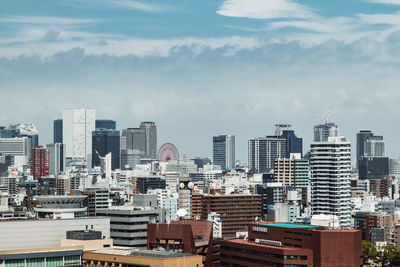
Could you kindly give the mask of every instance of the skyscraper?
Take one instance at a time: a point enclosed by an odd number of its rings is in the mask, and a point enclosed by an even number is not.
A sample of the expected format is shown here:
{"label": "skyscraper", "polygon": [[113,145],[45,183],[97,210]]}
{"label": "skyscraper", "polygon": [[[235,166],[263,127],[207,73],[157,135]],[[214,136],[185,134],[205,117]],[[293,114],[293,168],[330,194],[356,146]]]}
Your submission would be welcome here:
{"label": "skyscraper", "polygon": [[303,150],[302,148],[303,142],[302,138],[299,138],[295,135],[294,130],[291,129],[291,125],[289,124],[278,124],[274,126],[276,126],[275,135],[280,137],[286,139],[286,147],[285,158],[290,158],[290,154],[295,153],[299,153],[302,155]]}
{"label": "skyscraper", "polygon": [[98,129],[105,129],[116,130],[116,121],[112,120],[96,120],[95,123],[95,128]]}
{"label": "skyscraper", "polygon": [[57,143],[63,143],[63,120],[61,119],[55,119],[53,123],[53,140],[54,144]]}
{"label": "skyscraper", "polygon": [[278,136],[268,136],[266,137],[262,137],[249,139],[248,144],[248,154],[249,168],[251,172],[258,173],[262,173],[269,172],[274,167],[274,163],[275,159],[280,158],[284,158],[286,154],[286,139],[282,138]]}
{"label": "skyscraper", "polygon": [[141,122],[140,128],[145,130],[145,157],[152,159],[156,159],[157,157],[157,135],[156,126],[154,122]]}
{"label": "skyscraper", "polygon": [[322,124],[314,126],[314,142],[316,142],[327,141],[328,137],[334,137],[338,136],[338,127],[336,124],[327,122],[327,123]]}
{"label": "skyscraper", "polygon": [[216,165],[221,166],[221,170],[235,168],[235,136],[233,135],[221,135],[217,136],[213,136],[213,164]]}
{"label": "skyscraper", "polygon": [[95,123],[96,111],[92,109],[88,109],[82,108],[83,109],[65,110],[63,112],[63,142],[66,146],[66,158],[84,158],[89,161],[91,160],[92,146],[92,133],[95,129]]}
{"label": "skyscraper", "polygon": [[156,126],[154,122],[142,122],[139,128],[130,128],[122,130],[122,135],[126,140],[126,149],[130,149],[139,150],[142,158],[146,158],[155,159],[157,156],[157,135]]}
{"label": "skyscraper", "polygon": [[31,149],[30,161],[31,175],[37,180],[41,178],[41,177],[48,176],[49,174],[49,150],[41,146],[37,146],[33,149]]}
{"label": "skyscraper", "polygon": [[49,144],[46,146],[49,151],[49,175],[53,175],[57,177],[59,173],[65,170],[65,163],[66,165],[65,156],[65,145],[60,143],[57,143],[53,144]]}
{"label": "skyscraper", "polygon": [[101,162],[99,156],[104,157],[109,153],[111,153],[112,162],[111,166],[112,170],[120,168],[120,131],[115,130],[103,129],[99,129],[92,132],[92,166],[100,166]]}
{"label": "skyscraper", "polygon": [[328,137],[326,141],[312,143],[311,146],[310,166],[312,183],[311,188],[312,215],[322,214],[335,215],[339,218],[339,224],[341,228],[349,228],[351,225],[351,208],[350,204],[351,192],[350,184],[351,170],[351,155],[350,142],[343,137]]}
{"label": "skyscraper", "polygon": [[357,165],[359,172],[359,179],[380,179],[384,176],[389,175],[389,158],[385,156],[385,144],[383,140],[383,136],[379,136],[375,135],[369,130],[360,130],[357,134]]}

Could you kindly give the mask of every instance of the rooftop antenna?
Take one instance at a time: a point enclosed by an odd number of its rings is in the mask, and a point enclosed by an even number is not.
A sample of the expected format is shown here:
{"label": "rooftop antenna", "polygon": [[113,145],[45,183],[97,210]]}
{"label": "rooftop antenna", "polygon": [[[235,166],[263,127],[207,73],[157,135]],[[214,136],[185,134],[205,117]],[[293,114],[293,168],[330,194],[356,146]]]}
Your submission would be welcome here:
{"label": "rooftop antenna", "polygon": [[313,115],[313,128],[315,132],[316,126],[316,114],[314,110]]}

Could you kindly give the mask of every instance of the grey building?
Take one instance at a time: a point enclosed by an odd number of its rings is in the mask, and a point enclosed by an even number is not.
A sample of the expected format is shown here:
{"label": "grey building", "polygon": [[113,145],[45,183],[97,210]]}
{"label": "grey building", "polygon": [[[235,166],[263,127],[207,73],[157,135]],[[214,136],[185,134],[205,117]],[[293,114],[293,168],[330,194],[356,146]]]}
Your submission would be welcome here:
{"label": "grey building", "polygon": [[337,124],[325,122],[327,123],[316,125],[314,127],[314,142],[318,142],[327,141],[328,139],[328,137],[337,137],[338,135],[338,126],[336,125]]}
{"label": "grey building", "polygon": [[213,164],[216,165],[221,166],[222,171],[223,170],[228,169],[234,169],[235,167],[235,136],[233,135],[221,135],[217,136],[213,136]]}
{"label": "grey building", "polygon": [[157,204],[156,203],[155,208],[147,207],[123,206],[115,206],[96,212],[100,216],[110,217],[111,224],[110,225],[110,235],[113,240],[114,246],[129,248],[147,248],[147,224],[152,223],[165,223],[165,210],[156,208]]}
{"label": "grey building", "polygon": [[15,137],[17,138],[0,138],[0,153],[4,156],[24,156],[28,157],[30,154],[30,143],[28,138],[26,137],[19,137],[21,138]]}
{"label": "grey building", "polygon": [[122,130],[122,136],[124,136],[126,140],[126,149],[130,149],[139,150],[141,157],[145,158],[156,159],[157,157],[157,133],[156,126],[154,122],[142,122],[139,128],[130,128]]}
{"label": "grey building", "polygon": [[82,194],[87,196],[87,200],[86,198],[87,203],[85,203],[88,209],[88,216],[92,217],[97,215],[97,211],[102,210],[108,208],[109,205],[110,193],[108,189],[98,188],[87,188],[86,190],[82,192]]}
{"label": "grey building", "polygon": [[47,144],[47,146],[46,146],[49,151],[49,175],[59,176],[58,175],[59,173],[64,171],[65,169],[66,164],[65,151],[65,145],[61,143],[56,143],[54,144]]}
{"label": "grey building", "polygon": [[149,189],[165,189],[166,187],[166,182],[164,177],[156,176],[149,176],[145,177],[136,177],[135,179],[136,183],[136,187],[139,191],[139,193],[146,194]]}
{"label": "grey building", "polygon": [[278,203],[283,203],[283,197],[284,189],[282,184],[280,183],[273,182],[271,183],[265,183],[261,185],[257,185],[256,192],[257,194],[261,195],[262,203],[262,215],[264,216],[268,214],[268,209],[274,205]]}
{"label": "grey building", "polygon": [[19,219],[15,220],[0,220],[0,251],[5,250],[30,249],[41,248],[59,247],[61,239],[65,238],[67,231],[76,230],[92,230],[101,231],[103,235],[108,238],[110,237],[110,218],[74,218],[76,219],[41,220],[29,219],[23,220]]}
{"label": "grey building", "polygon": [[280,158],[284,158],[286,154],[286,139],[282,138],[278,136],[269,136],[263,137],[249,139],[248,144],[248,159],[250,172],[259,173],[264,173],[268,172],[274,168],[274,163],[275,159]]}
{"label": "grey building", "polygon": [[121,150],[121,168],[124,169],[134,169],[136,165],[140,164],[141,155],[139,150],[133,149],[123,149],[125,150]]}
{"label": "grey building", "polygon": [[385,155],[385,144],[383,140],[383,136],[378,136],[373,134],[371,130],[360,130],[356,137],[357,141],[357,152],[356,150],[357,167],[360,167],[360,162],[364,160],[362,159],[365,157],[384,157]]}
{"label": "grey building", "polygon": [[277,124],[276,127],[275,135],[280,137],[286,140],[286,148],[285,157],[288,158],[290,157],[290,154],[294,153],[298,153],[303,156],[303,139],[296,136],[294,132],[295,131],[291,129],[291,125],[289,124]]}

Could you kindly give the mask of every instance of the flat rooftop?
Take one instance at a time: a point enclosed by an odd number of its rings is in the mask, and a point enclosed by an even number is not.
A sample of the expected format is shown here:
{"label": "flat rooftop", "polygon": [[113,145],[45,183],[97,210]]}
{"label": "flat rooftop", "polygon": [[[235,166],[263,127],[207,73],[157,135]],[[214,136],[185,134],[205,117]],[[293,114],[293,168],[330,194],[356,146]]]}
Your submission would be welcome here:
{"label": "flat rooftop", "polygon": [[299,229],[310,228],[317,228],[321,226],[307,225],[298,224],[284,223],[262,223],[258,225],[269,226],[285,228]]}
{"label": "flat rooftop", "polygon": [[305,248],[300,248],[288,246],[284,246],[280,247],[264,244],[256,243],[253,241],[246,240],[242,239],[231,239],[227,240],[223,240],[231,243],[240,244],[245,244],[259,247],[268,248],[279,250],[292,251],[301,251],[308,250]]}

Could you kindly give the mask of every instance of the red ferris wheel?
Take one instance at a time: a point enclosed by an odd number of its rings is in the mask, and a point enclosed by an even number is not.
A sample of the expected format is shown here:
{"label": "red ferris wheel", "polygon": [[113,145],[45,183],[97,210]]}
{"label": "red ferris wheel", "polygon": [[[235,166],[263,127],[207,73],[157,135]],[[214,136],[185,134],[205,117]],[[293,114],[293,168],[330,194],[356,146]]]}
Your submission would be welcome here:
{"label": "red ferris wheel", "polygon": [[162,162],[166,162],[170,160],[179,160],[179,154],[177,148],[171,143],[164,143],[160,148],[158,152],[158,160]]}

